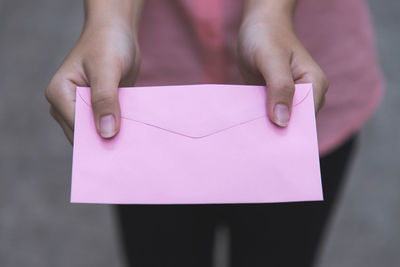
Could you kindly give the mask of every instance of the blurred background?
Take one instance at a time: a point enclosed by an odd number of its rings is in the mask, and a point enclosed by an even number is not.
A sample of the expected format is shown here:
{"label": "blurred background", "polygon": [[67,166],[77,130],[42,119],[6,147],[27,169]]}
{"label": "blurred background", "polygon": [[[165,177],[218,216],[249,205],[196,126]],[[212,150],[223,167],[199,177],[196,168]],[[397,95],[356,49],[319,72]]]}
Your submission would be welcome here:
{"label": "blurred background", "polygon": [[[67,142],[58,126],[51,118],[48,112],[48,105],[44,97],[44,90],[50,78],[79,36],[83,18],[82,1],[52,1],[48,0],[26,1],[2,0],[0,4],[0,200],[0,267],[17,266],[78,266],[124,266],[118,243],[111,207],[100,205],[82,205],[69,203],[72,148]],[[400,141],[400,125],[398,121],[400,113],[400,51],[400,2],[393,0],[369,0],[376,27],[380,60],[387,82],[387,91],[382,104],[378,111],[361,132],[360,145],[348,173],[349,178],[343,189],[320,254],[317,267],[355,266],[372,267],[400,266]],[[227,266],[224,259],[226,232],[218,231],[217,237],[215,265],[219,267]]]}

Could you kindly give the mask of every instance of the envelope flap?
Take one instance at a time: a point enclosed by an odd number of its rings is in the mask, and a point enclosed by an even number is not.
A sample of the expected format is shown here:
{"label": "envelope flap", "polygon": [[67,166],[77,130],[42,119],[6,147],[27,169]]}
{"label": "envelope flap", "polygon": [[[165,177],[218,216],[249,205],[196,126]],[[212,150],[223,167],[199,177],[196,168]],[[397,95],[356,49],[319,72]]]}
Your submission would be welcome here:
{"label": "envelope flap", "polygon": [[[266,116],[266,91],[264,86],[247,86],[219,85],[207,84],[205,85],[195,85],[173,86],[119,88],[119,95],[122,118],[160,128],[173,133],[182,135],[193,138],[202,138],[235,126]],[[301,103],[308,95],[312,88],[311,84],[296,85],[296,87],[293,104],[295,106]],[[79,96],[83,99],[86,104],[90,106],[90,88],[78,87],[77,89]]]}

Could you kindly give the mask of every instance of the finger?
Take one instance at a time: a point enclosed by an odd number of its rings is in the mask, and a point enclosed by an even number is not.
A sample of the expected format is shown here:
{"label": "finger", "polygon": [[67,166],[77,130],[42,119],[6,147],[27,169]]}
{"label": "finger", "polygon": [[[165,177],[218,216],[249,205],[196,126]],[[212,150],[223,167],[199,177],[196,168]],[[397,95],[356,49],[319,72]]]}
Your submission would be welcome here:
{"label": "finger", "polygon": [[329,80],[324,72],[314,60],[309,53],[306,52],[305,48],[301,45],[302,49],[296,52],[296,58],[293,59],[294,62],[302,62],[301,67],[294,68],[294,79],[296,83],[312,83],[313,87],[313,96],[314,100],[315,114],[317,115],[319,111],[325,103],[325,95],[329,87]]}
{"label": "finger", "polygon": [[51,81],[46,89],[46,97],[48,101],[52,106],[52,110],[56,111],[59,116],[63,119],[70,129],[74,129],[75,104],[76,98],[75,91],[76,93],[76,86],[72,81],[68,80],[55,76]]}
{"label": "finger", "polygon": [[325,95],[329,87],[329,82],[326,76],[318,66],[313,68],[316,69],[312,71],[308,74],[301,78],[297,80],[296,79],[296,83],[312,83],[313,87],[313,96],[314,100],[315,114],[317,115],[321,108],[324,106],[325,102]]}
{"label": "finger", "polygon": [[272,122],[281,127],[286,127],[289,123],[294,92],[294,83],[290,66],[290,54],[283,51],[276,51],[276,52],[260,55],[256,60],[256,64],[266,83],[267,87],[267,102],[268,116]]}
{"label": "finger", "polygon": [[324,73],[320,72],[312,76],[316,77],[312,79],[313,87],[314,91],[313,91],[315,110],[316,115],[324,105],[325,103],[325,96],[327,91],[329,87],[329,82],[327,78]]}
{"label": "finger", "polygon": [[99,134],[104,138],[112,138],[119,131],[120,125],[120,107],[118,97],[118,87],[121,77],[121,73],[118,66],[109,62],[104,62],[100,64],[93,64],[88,67],[88,76],[91,89],[91,100],[96,127]]}
{"label": "finger", "polygon": [[65,135],[70,143],[73,144],[73,131],[72,129],[59,113],[56,110],[53,106],[50,106],[50,113],[51,115],[57,122],[61,127]]}

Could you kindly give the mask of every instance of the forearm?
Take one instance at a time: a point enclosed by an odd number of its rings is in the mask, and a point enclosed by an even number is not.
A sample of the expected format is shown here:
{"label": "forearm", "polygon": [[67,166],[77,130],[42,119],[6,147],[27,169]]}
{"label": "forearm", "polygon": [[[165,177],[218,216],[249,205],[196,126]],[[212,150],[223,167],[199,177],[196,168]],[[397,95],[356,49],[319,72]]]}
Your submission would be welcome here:
{"label": "forearm", "polygon": [[85,27],[98,26],[106,26],[114,24],[119,24],[122,26],[127,26],[131,27],[134,31],[138,30],[142,9],[145,0],[119,0],[115,1],[109,0],[84,0],[85,14]]}

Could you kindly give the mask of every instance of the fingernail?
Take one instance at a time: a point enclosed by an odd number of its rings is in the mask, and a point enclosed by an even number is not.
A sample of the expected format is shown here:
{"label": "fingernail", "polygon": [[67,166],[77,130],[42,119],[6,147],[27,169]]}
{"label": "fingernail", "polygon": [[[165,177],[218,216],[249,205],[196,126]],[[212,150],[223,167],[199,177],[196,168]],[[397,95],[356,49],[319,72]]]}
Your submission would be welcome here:
{"label": "fingernail", "polygon": [[287,105],[282,104],[278,104],[276,105],[275,106],[274,112],[275,116],[275,123],[280,126],[282,127],[286,127],[288,125],[289,119],[289,109]]}
{"label": "fingernail", "polygon": [[115,120],[113,116],[111,115],[107,115],[100,118],[100,133],[103,138],[110,138],[114,136],[115,132]]}

